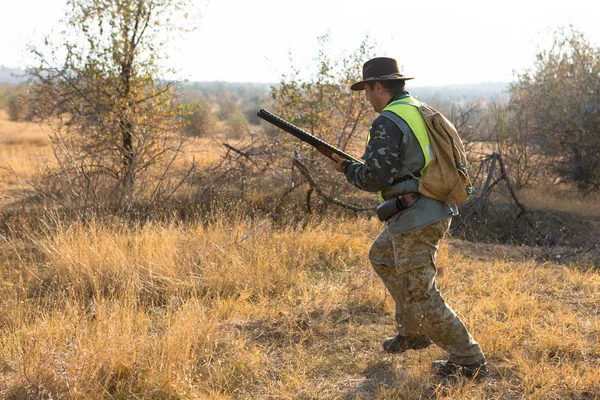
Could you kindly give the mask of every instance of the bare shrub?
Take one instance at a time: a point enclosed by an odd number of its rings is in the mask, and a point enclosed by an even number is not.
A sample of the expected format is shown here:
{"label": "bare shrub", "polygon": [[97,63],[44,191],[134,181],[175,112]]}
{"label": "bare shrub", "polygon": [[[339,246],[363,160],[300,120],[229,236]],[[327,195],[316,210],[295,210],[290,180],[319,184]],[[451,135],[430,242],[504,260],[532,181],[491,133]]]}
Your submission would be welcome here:
{"label": "bare shrub", "polygon": [[508,175],[517,190],[527,187],[542,177],[544,172],[548,170],[548,165],[544,163],[544,158],[535,153],[534,138],[529,127],[532,122],[522,110],[509,104],[501,104],[494,102],[490,104],[488,123],[488,129],[493,139],[495,147],[504,158]]}
{"label": "bare shrub", "polygon": [[[364,142],[369,124],[373,116],[370,105],[364,101],[364,97],[350,90],[350,85],[360,79],[363,61],[372,56],[373,49],[367,37],[354,52],[335,56],[335,52],[330,49],[330,39],[327,34],[319,38],[321,48],[316,59],[317,70],[308,78],[304,78],[306,72],[290,59],[290,63],[295,66],[289,75],[283,76],[279,84],[273,87],[271,96],[275,112],[283,118],[343,150],[362,154]],[[282,132],[277,144],[278,152],[288,157],[288,165],[286,169],[292,172],[291,190],[308,183],[306,194],[306,207],[310,211],[311,195],[316,194],[321,207],[325,208],[332,202],[326,199],[344,198],[348,201],[359,200],[363,204],[365,195],[352,189],[344,177],[332,170],[330,162],[316,154],[314,150],[291,136]]]}
{"label": "bare shrub", "polygon": [[568,29],[561,29],[556,33],[552,47],[537,54],[533,70],[520,74],[517,81],[510,86],[511,97],[510,104],[512,113],[521,113],[527,124],[521,126],[532,140],[528,144],[536,152],[550,158],[552,162],[547,166],[564,180],[574,182],[583,190],[598,190],[600,186],[600,139],[599,131],[600,121],[600,49],[587,41],[583,34],[572,27]]}
{"label": "bare shrub", "polygon": [[142,2],[125,2],[90,0],[72,0],[66,17],[67,29],[61,36],[63,45],[60,50],[51,46],[49,39],[46,51],[32,49],[40,64],[29,69],[36,113],[51,126],[51,139],[60,169],[49,176],[61,189],[61,194],[68,203],[84,206],[130,208],[136,200],[157,201],[163,194],[171,192],[165,185],[182,148],[184,124],[180,107],[174,102],[175,88],[172,83],[161,81],[157,58],[161,40],[160,36],[177,28],[170,21],[169,16],[184,9],[188,0],[154,0]]}
{"label": "bare shrub", "polygon": [[232,139],[241,139],[249,133],[249,124],[244,114],[240,111],[236,111],[236,112],[228,116],[226,123],[227,134],[227,138]]}
{"label": "bare shrub", "polygon": [[185,129],[186,135],[197,137],[202,137],[211,135],[216,130],[216,117],[212,106],[214,105],[205,100],[203,100],[186,106],[184,111]]}
{"label": "bare shrub", "polygon": [[10,121],[31,121],[33,118],[32,112],[28,100],[28,87],[24,84],[15,85],[9,84],[0,85],[0,108],[6,109]]}

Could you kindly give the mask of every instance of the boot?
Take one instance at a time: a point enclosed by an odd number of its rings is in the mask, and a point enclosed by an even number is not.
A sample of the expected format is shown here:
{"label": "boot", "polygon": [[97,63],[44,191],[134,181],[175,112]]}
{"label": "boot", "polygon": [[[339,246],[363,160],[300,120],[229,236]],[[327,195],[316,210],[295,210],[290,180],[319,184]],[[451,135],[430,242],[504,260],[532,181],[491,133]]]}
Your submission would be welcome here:
{"label": "boot", "polygon": [[456,364],[450,361],[444,360],[437,360],[432,363],[432,368],[438,377],[446,378],[452,376],[462,376],[471,379],[477,379],[487,377],[489,373],[485,359],[469,364]]}
{"label": "boot", "polygon": [[396,335],[395,337],[387,339],[383,341],[383,350],[386,352],[399,354],[411,349],[416,350],[423,349],[434,343],[431,340],[424,336],[420,337],[410,336]]}

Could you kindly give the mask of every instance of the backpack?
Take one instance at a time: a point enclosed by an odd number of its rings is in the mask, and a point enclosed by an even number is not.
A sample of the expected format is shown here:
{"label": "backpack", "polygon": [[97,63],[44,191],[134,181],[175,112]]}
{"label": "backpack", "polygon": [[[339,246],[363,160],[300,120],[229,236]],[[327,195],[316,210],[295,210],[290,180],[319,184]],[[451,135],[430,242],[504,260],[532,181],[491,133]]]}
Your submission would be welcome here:
{"label": "backpack", "polygon": [[408,103],[416,107],[424,119],[434,157],[419,178],[419,192],[424,195],[444,202],[448,204],[458,204],[467,200],[475,191],[468,173],[466,153],[462,142],[454,125],[439,112],[424,103],[419,101],[420,105]]}

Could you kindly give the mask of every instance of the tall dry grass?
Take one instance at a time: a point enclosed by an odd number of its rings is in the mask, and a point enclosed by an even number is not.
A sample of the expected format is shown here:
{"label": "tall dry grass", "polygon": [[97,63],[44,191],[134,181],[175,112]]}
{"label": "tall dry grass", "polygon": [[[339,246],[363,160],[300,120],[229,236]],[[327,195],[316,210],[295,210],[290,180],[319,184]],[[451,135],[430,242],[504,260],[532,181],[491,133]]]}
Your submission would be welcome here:
{"label": "tall dry grass", "polygon": [[370,243],[380,228],[379,222],[365,219],[310,223],[304,227],[277,227],[264,222],[222,216],[209,223],[182,224],[168,223],[127,226],[119,221],[77,223],[44,232],[29,232],[26,239],[1,241],[0,354],[0,393],[7,399],[46,398],[100,399],[105,398],[206,399],[287,398],[407,398],[471,399],[476,398],[594,399],[600,397],[600,323],[598,319],[600,276],[596,270],[534,262],[502,250],[469,251],[458,239],[443,243],[439,258],[444,272],[439,281],[443,294],[464,320],[487,354],[493,377],[482,383],[462,382],[444,385],[432,378],[427,366],[445,354],[436,347],[395,357],[382,353],[379,341],[393,333],[393,304],[366,260]]}
{"label": "tall dry grass", "polygon": [[[20,121],[10,121],[6,112],[0,108],[0,207],[15,205],[21,200],[31,199],[33,193],[42,198],[52,197],[58,193],[59,198],[65,197],[61,193],[73,191],[66,180],[57,180],[54,173],[60,171],[55,151],[64,157],[62,148],[53,149],[50,138],[53,134],[52,128],[44,124]],[[248,139],[239,140],[229,139],[225,133],[216,133],[210,136],[186,138],[179,154],[170,165],[171,170],[176,171],[172,177],[166,175],[164,170],[159,168],[140,176],[138,183],[140,193],[147,196],[155,190],[157,182],[161,181],[160,189],[167,193],[178,188],[178,194],[186,190],[188,193],[197,190],[198,181],[205,179],[211,168],[221,160],[225,149],[223,142],[236,146]],[[181,182],[182,177],[187,175],[188,179]],[[72,165],[64,165],[66,169]]]}
{"label": "tall dry grass", "polygon": [[558,211],[570,213],[575,213],[580,215],[600,217],[600,195],[596,193],[587,194],[578,192],[578,190],[571,185],[562,183],[554,185],[549,184],[543,185],[536,185],[535,187],[523,189],[518,194],[520,199],[524,202],[525,206],[531,209],[536,209]]}
{"label": "tall dry grass", "polygon": [[[38,222],[27,224],[25,212],[0,238],[0,398],[11,399],[249,399],[480,399],[600,399],[600,274],[586,262],[567,265],[532,260],[533,250],[462,242],[452,238],[443,243],[439,257],[441,290],[485,350],[493,374],[487,381],[443,384],[430,376],[429,363],[446,355],[437,346],[395,357],[381,352],[380,341],[394,333],[392,302],[366,260],[369,246],[381,227],[377,221],[365,219],[310,221],[301,226],[279,226],[266,221],[216,213],[211,220],[188,223],[172,221],[137,224],[117,218],[66,223],[59,214],[46,227]],[[7,125],[0,115],[0,167],[10,165],[20,178],[0,168],[0,204],[13,200],[23,181],[37,177],[38,158],[51,153],[42,133],[30,125]],[[552,201],[552,190],[536,201]],[[201,155],[207,163],[214,154],[209,150]],[[197,142],[198,149],[210,149],[208,143]],[[595,207],[583,202],[579,212]],[[30,219],[39,218],[40,213],[31,213]]]}
{"label": "tall dry grass", "polygon": [[30,182],[40,175],[40,169],[45,165],[52,164],[52,151],[46,134],[41,127],[33,123],[9,121],[5,111],[0,110],[0,206],[23,197],[24,193],[32,189]]}

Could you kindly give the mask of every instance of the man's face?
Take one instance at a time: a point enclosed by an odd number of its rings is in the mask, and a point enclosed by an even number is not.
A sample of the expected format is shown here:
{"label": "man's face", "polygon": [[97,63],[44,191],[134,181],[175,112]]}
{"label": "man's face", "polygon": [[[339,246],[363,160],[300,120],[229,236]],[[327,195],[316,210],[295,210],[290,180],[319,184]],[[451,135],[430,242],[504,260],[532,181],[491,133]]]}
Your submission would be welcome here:
{"label": "man's face", "polygon": [[373,105],[371,98],[372,94],[372,91],[370,85],[366,84],[364,86],[365,96],[366,100],[367,100]]}
{"label": "man's face", "polygon": [[383,91],[383,88],[380,82],[375,82],[372,87],[368,84],[364,84],[365,92],[365,97],[370,103],[373,107],[376,112],[381,112],[385,106],[385,103],[382,107],[382,102],[381,95]]}

